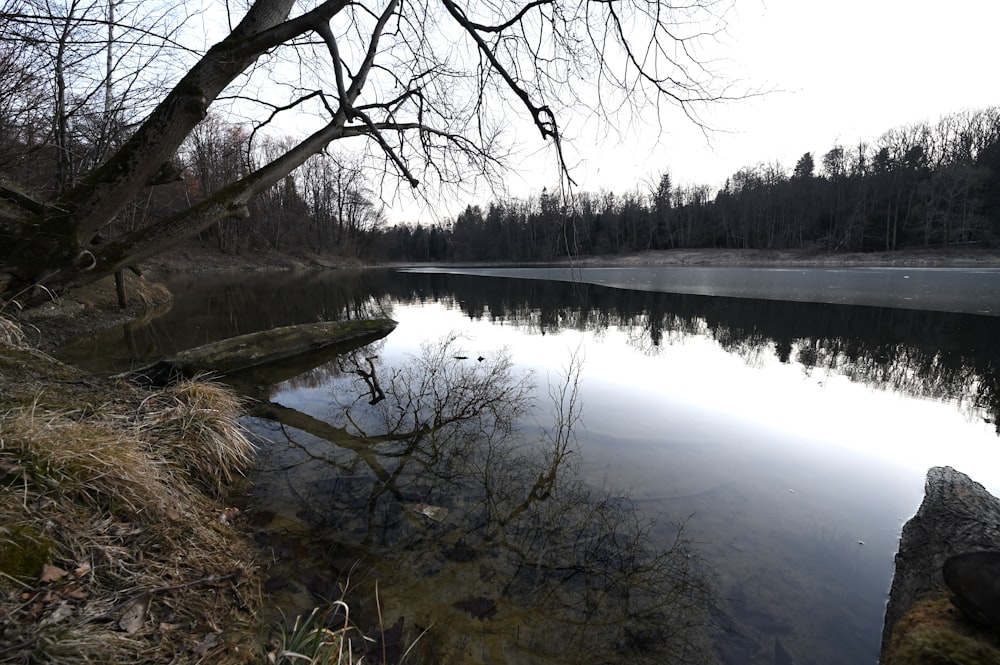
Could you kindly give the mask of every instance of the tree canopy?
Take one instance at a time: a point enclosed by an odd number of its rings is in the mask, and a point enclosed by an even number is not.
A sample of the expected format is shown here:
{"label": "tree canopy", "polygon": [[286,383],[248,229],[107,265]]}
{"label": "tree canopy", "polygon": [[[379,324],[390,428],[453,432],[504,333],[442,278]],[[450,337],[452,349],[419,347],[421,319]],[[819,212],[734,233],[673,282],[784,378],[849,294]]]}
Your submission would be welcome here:
{"label": "tree canopy", "polygon": [[[415,187],[461,186],[473,177],[499,178],[512,142],[505,132],[512,117],[526,118],[555,151],[564,177],[568,177],[562,116],[568,109],[585,109],[607,120],[622,109],[634,114],[672,103],[696,123],[702,105],[731,98],[732,93],[697,56],[698,42],[723,30],[727,2],[672,3],[655,0],[491,0],[466,4],[455,0],[377,0],[298,3],[293,0],[257,0],[213,46],[192,46],[180,27],[186,15],[203,10],[202,24],[215,24],[222,7],[181,2],[171,6],[126,0],[5,0],[0,9],[0,66],[14,74],[3,81],[8,104],[0,109],[0,140],[21,163],[47,155],[52,168],[25,177],[22,169],[5,169],[0,185],[0,298],[27,303],[119,271],[223,220],[248,216],[253,198],[281,183],[310,158],[342,140],[383,174]],[[122,223],[132,205],[160,183],[179,178],[178,152],[217,107],[246,117],[252,138],[272,127],[304,129],[261,160],[245,160],[200,197],[178,196],[143,216],[141,223]]]}

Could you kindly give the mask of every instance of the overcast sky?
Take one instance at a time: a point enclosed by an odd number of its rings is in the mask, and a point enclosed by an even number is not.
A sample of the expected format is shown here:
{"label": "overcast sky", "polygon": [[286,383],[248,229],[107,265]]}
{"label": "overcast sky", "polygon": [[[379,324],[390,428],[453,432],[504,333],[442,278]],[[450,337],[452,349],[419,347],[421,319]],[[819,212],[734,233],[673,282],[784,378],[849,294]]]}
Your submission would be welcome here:
{"label": "overcast sky", "polygon": [[[714,188],[743,166],[777,161],[789,169],[804,152],[812,152],[817,159],[837,142],[847,146],[876,138],[891,127],[932,120],[956,111],[1000,105],[1000,37],[1000,3],[995,0],[951,0],[947,3],[918,0],[736,0],[725,43],[711,56],[728,58],[721,66],[729,76],[757,88],[774,90],[761,98],[727,103],[704,117],[716,128],[709,143],[698,129],[680,117],[667,117],[666,134],[659,135],[653,110],[643,116],[629,137],[576,134],[572,149],[576,151],[573,175],[582,191],[597,191],[602,188],[622,193],[668,169],[676,184],[705,184]],[[513,195],[526,196],[558,181],[551,159],[537,152],[507,182]],[[420,217],[420,221],[433,222],[426,211],[400,207],[390,212],[391,219]],[[527,131],[523,138],[530,145],[543,147],[536,132]]]}

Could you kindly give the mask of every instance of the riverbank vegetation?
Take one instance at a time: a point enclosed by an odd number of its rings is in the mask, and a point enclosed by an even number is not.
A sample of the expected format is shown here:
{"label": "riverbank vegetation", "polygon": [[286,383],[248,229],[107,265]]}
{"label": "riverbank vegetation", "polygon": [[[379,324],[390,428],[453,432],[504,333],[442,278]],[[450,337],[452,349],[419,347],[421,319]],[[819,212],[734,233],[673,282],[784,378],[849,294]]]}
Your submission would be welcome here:
{"label": "riverbank vegetation", "polygon": [[202,381],[184,382],[164,391],[146,392],[122,381],[98,379],[58,362],[29,345],[16,324],[0,316],[0,588],[0,658],[6,662],[40,663],[208,661],[239,664],[261,655],[256,614],[261,602],[256,550],[233,529],[225,497],[232,479],[249,465],[253,450],[236,421],[240,403],[226,387]]}
{"label": "riverbank vegetation", "polygon": [[242,475],[258,465],[257,451],[240,423],[248,404],[229,387],[203,376],[155,389],[118,378],[101,378],[56,360],[38,349],[128,315],[145,306],[155,312],[170,306],[170,295],[162,286],[128,274],[130,309],[119,310],[112,278],[74,292],[20,323],[0,311],[0,662],[31,663],[134,662],[139,665],[166,662],[347,664],[357,662],[370,650],[344,602],[334,601],[300,617],[284,614],[263,590],[274,561],[250,535],[244,511],[247,482]]}

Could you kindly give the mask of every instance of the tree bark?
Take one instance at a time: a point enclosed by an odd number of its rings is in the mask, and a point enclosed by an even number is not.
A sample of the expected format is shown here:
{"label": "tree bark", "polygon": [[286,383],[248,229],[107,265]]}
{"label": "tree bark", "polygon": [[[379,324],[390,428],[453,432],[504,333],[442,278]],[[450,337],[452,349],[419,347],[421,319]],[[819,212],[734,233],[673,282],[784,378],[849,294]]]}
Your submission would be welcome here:
{"label": "tree bark", "polygon": [[224,89],[266,51],[313,29],[346,7],[346,0],[326,1],[300,17],[287,20],[295,0],[257,0],[231,35],[210,49],[161,102],[120,150],[53,202],[6,218],[2,235],[7,237],[0,252],[0,261],[9,271],[6,289],[20,292],[37,283],[55,292],[104,277],[131,263],[155,254],[176,241],[189,236],[225,217],[243,215],[248,198],[281,178],[336,137],[346,119],[343,108],[331,125],[310,137],[291,152],[200,205],[152,227],[136,231],[101,245],[91,245],[101,228],[116,216],[144,187],[204,117],[209,106]]}
{"label": "tree bark", "polygon": [[175,377],[191,377],[199,373],[208,372],[225,375],[310,353],[331,349],[342,353],[345,344],[353,348],[381,339],[394,330],[397,323],[388,319],[373,319],[315,323],[281,327],[226,339],[183,351],[145,368],[130,372],[130,376],[142,377],[154,384],[164,383]]}

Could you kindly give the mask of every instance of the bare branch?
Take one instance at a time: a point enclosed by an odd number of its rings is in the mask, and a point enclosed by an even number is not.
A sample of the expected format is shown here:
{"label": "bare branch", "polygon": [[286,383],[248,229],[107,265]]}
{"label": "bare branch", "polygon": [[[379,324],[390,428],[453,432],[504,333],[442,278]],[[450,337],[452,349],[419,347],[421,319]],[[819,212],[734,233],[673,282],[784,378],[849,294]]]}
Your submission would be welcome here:
{"label": "bare branch", "polygon": [[532,120],[544,139],[552,139],[556,149],[561,170],[568,181],[572,182],[563,153],[558,124],[555,115],[548,105],[536,106],[527,92],[501,63],[482,37],[473,23],[467,19],[463,11],[451,0],[441,0],[443,4],[453,18],[460,24],[476,43],[481,54],[485,56],[495,71],[503,78],[511,92],[515,94],[532,116]]}

